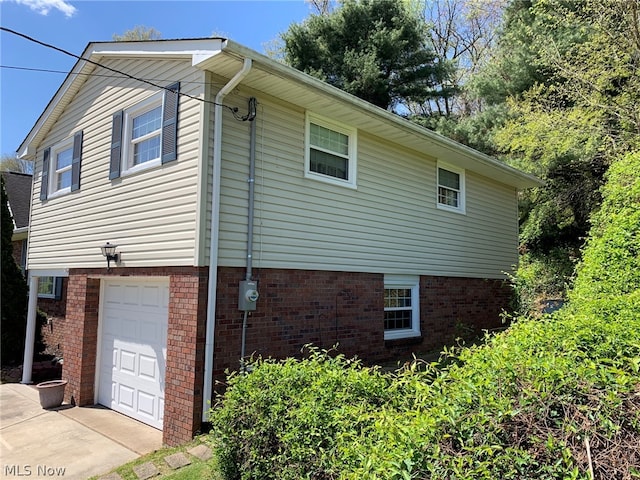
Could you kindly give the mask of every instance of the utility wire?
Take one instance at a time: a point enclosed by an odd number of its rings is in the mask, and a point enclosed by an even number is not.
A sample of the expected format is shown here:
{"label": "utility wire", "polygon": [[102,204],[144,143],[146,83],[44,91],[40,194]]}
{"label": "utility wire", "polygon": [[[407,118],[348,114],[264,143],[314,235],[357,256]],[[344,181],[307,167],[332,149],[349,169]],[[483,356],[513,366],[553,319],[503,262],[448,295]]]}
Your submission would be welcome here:
{"label": "utility wire", "polygon": [[[6,27],[0,26],[0,30],[23,38],[29,41],[54,50],[83,61],[123,76],[152,86],[162,90],[169,90],[168,88],[148,80],[140,78],[113,68],[109,67],[87,58],[82,57],[56,46],[39,40],[27,35],[8,28]],[[240,120],[244,117],[237,116],[238,108],[216,103],[212,101],[193,96],[183,92],[177,92],[180,96],[184,96],[191,99],[202,102],[223,107],[229,109],[236,119]]]}
{"label": "utility wire", "polygon": [[[122,78],[122,75],[91,73],[71,73],[67,71],[29,67],[10,65],[0,65],[0,68],[12,70],[31,71],[29,72],[50,73],[82,76],[91,77],[116,78]],[[205,85],[207,84],[215,86],[221,87],[224,85],[220,83],[201,81],[197,81],[181,80],[181,83]],[[147,78],[144,80],[155,81],[168,81],[167,79],[157,78]]]}

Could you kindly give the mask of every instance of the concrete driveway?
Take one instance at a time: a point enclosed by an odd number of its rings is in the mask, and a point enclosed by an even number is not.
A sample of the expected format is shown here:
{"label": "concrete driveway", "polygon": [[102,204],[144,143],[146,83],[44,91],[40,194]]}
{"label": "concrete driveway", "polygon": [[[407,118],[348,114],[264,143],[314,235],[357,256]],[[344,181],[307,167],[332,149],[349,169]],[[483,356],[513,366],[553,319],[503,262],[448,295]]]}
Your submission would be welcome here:
{"label": "concrete driveway", "polygon": [[162,447],[162,432],[104,407],[74,407],[64,405],[56,409],[45,410],[40,407],[38,391],[34,387],[20,384],[1,384],[0,389],[0,478],[59,479],[86,479],[92,476],[104,474],[116,467]]}

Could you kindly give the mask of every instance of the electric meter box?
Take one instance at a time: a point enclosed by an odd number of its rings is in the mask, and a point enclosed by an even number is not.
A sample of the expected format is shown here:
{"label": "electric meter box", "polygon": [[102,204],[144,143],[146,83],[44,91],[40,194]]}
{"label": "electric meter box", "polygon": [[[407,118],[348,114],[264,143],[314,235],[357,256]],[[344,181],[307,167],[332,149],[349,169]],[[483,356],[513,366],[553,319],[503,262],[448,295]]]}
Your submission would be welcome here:
{"label": "electric meter box", "polygon": [[256,310],[256,305],[259,295],[256,281],[250,281],[246,280],[240,282],[239,291],[239,295],[238,306],[239,310],[244,311],[252,311]]}

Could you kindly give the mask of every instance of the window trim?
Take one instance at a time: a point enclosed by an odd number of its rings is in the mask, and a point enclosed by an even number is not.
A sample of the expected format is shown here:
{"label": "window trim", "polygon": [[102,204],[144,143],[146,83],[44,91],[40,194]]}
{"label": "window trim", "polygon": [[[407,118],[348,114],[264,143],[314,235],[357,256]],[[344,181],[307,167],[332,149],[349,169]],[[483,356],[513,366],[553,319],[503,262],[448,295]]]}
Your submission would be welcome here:
{"label": "window trim", "polygon": [[[349,126],[320,116],[306,111],[305,120],[305,158],[304,177],[344,187],[355,189],[357,188],[357,129]],[[310,132],[312,123],[321,127],[335,131],[348,137],[348,155],[347,164],[348,172],[347,179],[341,179],[320,173],[311,171],[310,166],[311,137]]]}
{"label": "window trim", "polygon": [[[123,110],[122,129],[122,150],[120,170],[120,177],[131,175],[141,171],[157,167],[162,164],[162,136],[163,132],[162,123],[162,114],[164,107],[163,92],[158,92],[145,99]],[[133,128],[133,119],[161,106],[160,117],[160,125],[157,130],[157,134],[160,144],[160,152],[158,157],[137,165],[133,165],[134,145],[132,136]],[[156,136],[155,134],[147,138],[152,138]]]}
{"label": "window trim", "polygon": [[[41,176],[40,193],[39,197],[41,201],[46,201],[51,198],[62,196],[80,189],[83,140],[83,131],[81,130],[76,132],[70,137],[63,140],[52,146],[45,148],[43,155],[43,159]],[[57,190],[53,188],[57,182],[56,158],[59,153],[68,149],[71,145],[72,155],[70,168],[71,174],[71,181],[70,186]]]}
{"label": "window trim", "polygon": [[[436,205],[438,209],[444,210],[461,214],[466,214],[466,187],[465,170],[447,163],[438,161],[436,167]],[[439,180],[440,170],[442,169],[459,175],[460,183],[458,207],[453,207],[439,202],[439,190],[441,186]]]}
{"label": "window trim", "polygon": [[[73,183],[73,163],[74,135],[54,145],[50,149],[49,159],[48,190],[47,200],[48,199],[54,198],[65,195],[71,192],[71,187]],[[68,150],[71,150],[71,163],[59,172],[56,168],[57,160],[57,156],[61,153]],[[57,182],[59,174],[68,171],[71,175],[69,186],[57,190]]]}
{"label": "window trim", "polygon": [[[384,290],[395,288],[411,289],[411,295],[412,326],[408,329],[404,329],[384,330],[384,340],[391,340],[417,337],[421,336],[420,321],[420,277],[411,275],[384,275]],[[384,311],[388,311],[385,306]]]}
{"label": "window trim", "polygon": [[[61,286],[62,278],[53,276],[49,276],[47,277],[40,277],[39,279],[38,292],[37,297],[39,298],[59,300],[61,297]],[[52,278],[51,288],[52,286],[52,293],[40,293],[39,289],[42,284],[42,278]]]}

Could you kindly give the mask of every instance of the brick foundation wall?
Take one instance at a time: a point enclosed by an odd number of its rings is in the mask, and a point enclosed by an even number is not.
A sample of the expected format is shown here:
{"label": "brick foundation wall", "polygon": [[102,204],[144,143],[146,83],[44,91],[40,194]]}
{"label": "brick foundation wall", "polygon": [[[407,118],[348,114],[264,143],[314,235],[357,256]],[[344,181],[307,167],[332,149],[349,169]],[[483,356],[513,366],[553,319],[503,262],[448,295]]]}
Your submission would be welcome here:
{"label": "brick foundation wall", "polygon": [[65,401],[80,406],[94,404],[94,383],[95,379],[98,324],[99,295],[100,285],[99,279],[90,278],[85,274],[69,275],[67,302],[67,315],[65,325],[65,356],[62,377],[68,380],[68,384],[65,390]]}
{"label": "brick foundation wall", "polygon": [[178,445],[192,439],[194,433],[200,429],[202,420],[204,365],[208,270],[201,269],[188,274],[176,274],[170,276],[170,295],[167,346],[165,405],[163,428],[163,442],[168,445]]}
{"label": "brick foundation wall", "polygon": [[[440,348],[464,333],[501,327],[500,312],[509,304],[510,290],[503,281],[462,278],[420,277],[421,337],[408,340],[384,341],[383,314],[384,274],[270,269],[260,269],[254,276],[259,282],[260,297],[257,310],[249,315],[245,353],[275,357],[300,356],[302,347],[310,343],[326,350],[338,344],[338,351],[350,357],[356,355],[369,364]],[[169,276],[170,291],[165,382],[164,443],[172,446],[190,440],[200,427],[202,411],[208,272],[206,268],[184,267],[152,268],[114,268],[107,276]],[[105,276],[105,269],[76,269],[70,271],[67,296],[63,378],[69,380],[65,400],[81,405],[93,404],[96,363],[100,279],[91,276]],[[244,268],[221,267],[218,271],[215,342],[214,379],[223,380],[225,369],[238,369],[240,357],[243,314],[237,306],[239,282],[244,278]]]}
{"label": "brick foundation wall", "polygon": [[[383,322],[383,308],[384,274],[267,269],[261,269],[255,276],[260,294],[256,311],[249,315],[246,339],[246,355],[256,354],[278,358],[300,355],[301,348],[308,342],[325,349],[338,344],[338,351],[350,357],[356,355],[368,364],[405,357],[434,350],[453,343],[457,337],[474,335],[485,329],[494,329],[502,326],[500,313],[509,306],[511,290],[504,281],[467,278],[422,276],[420,280],[421,338],[384,341]],[[243,313],[237,309],[238,283],[245,277],[243,268],[219,268],[216,314],[217,318],[215,346],[214,378],[223,381],[225,369],[237,370],[240,357]]]}
{"label": "brick foundation wall", "polygon": [[94,404],[98,323],[100,280],[90,276],[137,276],[141,277],[168,276],[170,293],[168,318],[167,357],[165,376],[165,407],[163,423],[163,442],[168,445],[177,445],[189,440],[200,429],[202,412],[204,355],[208,274],[208,269],[189,267],[150,268],[116,268],[107,273],[104,269],[72,269],[69,274],[66,315],[63,378],[69,381],[65,394],[67,403],[73,400],[78,406]]}
{"label": "brick foundation wall", "polygon": [[[257,310],[249,315],[246,337],[246,356],[254,354],[279,358],[290,356],[300,356],[302,347],[309,343],[327,349],[339,343],[339,351],[350,355],[369,356],[380,356],[384,349],[382,323],[383,297],[383,276],[379,274],[267,269],[262,269],[255,275],[260,293]],[[225,369],[237,370],[240,360],[243,313],[238,310],[238,295],[239,283],[244,277],[244,268],[219,268],[216,313],[214,376],[217,380],[223,380]]]}
{"label": "brick foundation wall", "polygon": [[58,357],[63,357],[66,319],[66,303],[69,278],[61,278],[62,284],[60,300],[45,298],[39,298],[37,306],[47,317],[47,323],[41,328],[42,336],[45,347],[44,353],[54,355]]}

